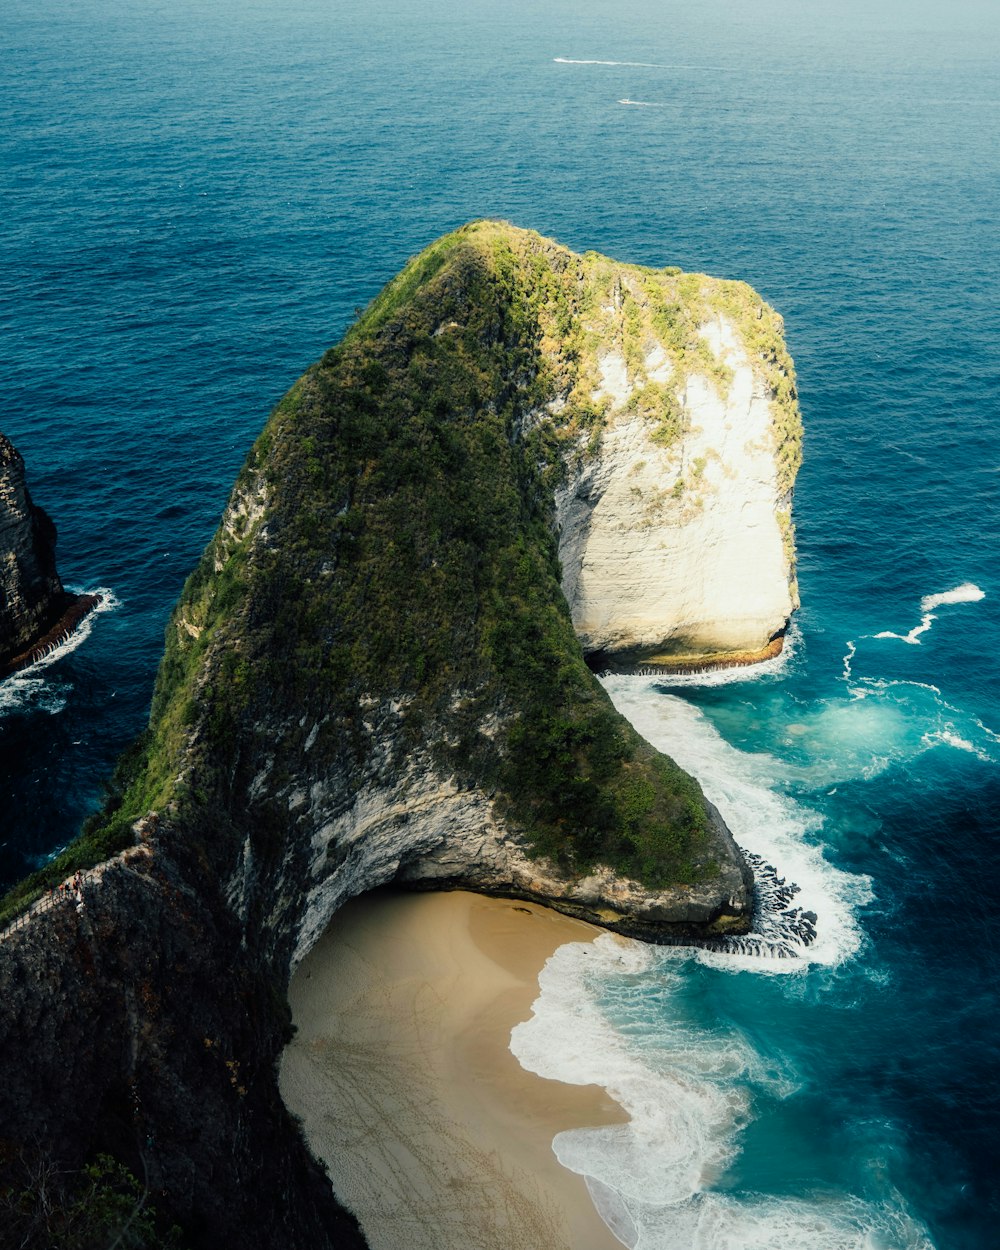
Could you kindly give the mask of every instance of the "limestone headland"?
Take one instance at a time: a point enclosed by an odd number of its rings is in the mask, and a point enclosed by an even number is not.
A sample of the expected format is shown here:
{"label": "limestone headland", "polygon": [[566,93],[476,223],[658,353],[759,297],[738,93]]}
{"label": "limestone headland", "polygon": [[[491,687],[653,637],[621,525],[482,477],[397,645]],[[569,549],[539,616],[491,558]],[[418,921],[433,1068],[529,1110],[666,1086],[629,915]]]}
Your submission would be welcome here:
{"label": "limestone headland", "polygon": [[[346,900],[376,888],[466,889],[539,903],[623,934],[664,942],[707,941],[751,927],[755,887],[748,863],[698,784],[619,716],[588,665],[608,656],[621,664],[736,663],[776,649],[796,600],[790,506],[801,436],[792,369],[776,314],[746,285],[582,255],[502,222],[472,222],[419,254],[277,406],[241,471],[217,532],[185,587],[169,624],[147,732],[121,760],[105,810],[65,852],[0,903],[0,1047],[5,1158],[57,1166],[66,1177],[102,1151],[151,1183],[158,1210],[180,1225],[192,1248],[238,1237],[244,1247],[361,1244],[281,1103],[274,1069],[288,1032],[288,979]],[[46,890],[83,871],[72,898]]]}

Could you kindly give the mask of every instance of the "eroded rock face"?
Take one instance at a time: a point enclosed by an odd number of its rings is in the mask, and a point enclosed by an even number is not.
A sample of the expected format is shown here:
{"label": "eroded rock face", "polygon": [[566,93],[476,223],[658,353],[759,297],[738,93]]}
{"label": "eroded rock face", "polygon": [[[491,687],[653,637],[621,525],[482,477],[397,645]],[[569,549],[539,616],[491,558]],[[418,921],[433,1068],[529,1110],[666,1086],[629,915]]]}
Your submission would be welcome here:
{"label": "eroded rock face", "polygon": [[48,515],[33,503],[27,486],[23,459],[8,439],[0,432],[0,675],[20,655],[30,650],[34,642],[47,632],[65,609],[70,597],[65,594],[55,567],[56,528]]}
{"label": "eroded rock face", "polygon": [[783,632],[797,603],[789,530],[790,491],[779,479],[773,398],[761,369],[750,358],[732,321],[720,313],[701,331],[716,360],[730,374],[720,384],[697,372],[673,381],[661,347],[649,349],[650,375],[676,388],[679,431],[668,447],[655,441],[649,420],[629,406],[639,385],[617,350],[600,357],[601,385],[597,395],[610,401],[611,411],[599,446],[556,494],[564,588],[584,650],[635,663],[724,663],[730,656],[757,657]]}

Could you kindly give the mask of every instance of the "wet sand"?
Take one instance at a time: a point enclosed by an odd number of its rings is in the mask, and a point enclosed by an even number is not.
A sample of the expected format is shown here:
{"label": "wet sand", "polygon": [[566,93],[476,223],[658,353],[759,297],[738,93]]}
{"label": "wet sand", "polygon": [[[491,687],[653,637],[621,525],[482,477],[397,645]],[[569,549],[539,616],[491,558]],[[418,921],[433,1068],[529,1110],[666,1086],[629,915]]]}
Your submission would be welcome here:
{"label": "wet sand", "polygon": [[597,1215],[582,1178],[560,1167],[550,1142],[560,1130],[625,1121],[623,1111],[597,1086],[578,1087],[545,1080],[523,1070],[508,1049],[511,1027],[530,1016],[539,971],[551,952],[567,941],[590,941],[597,929],[533,905],[455,892],[439,894],[374,893],[345,905],[295,975],[289,992],[297,1034],[283,1055],[280,1080],[285,1103],[302,1120],[312,1150],[327,1164],[336,1194],[358,1215],[372,1250],[620,1250],[620,1245]]}

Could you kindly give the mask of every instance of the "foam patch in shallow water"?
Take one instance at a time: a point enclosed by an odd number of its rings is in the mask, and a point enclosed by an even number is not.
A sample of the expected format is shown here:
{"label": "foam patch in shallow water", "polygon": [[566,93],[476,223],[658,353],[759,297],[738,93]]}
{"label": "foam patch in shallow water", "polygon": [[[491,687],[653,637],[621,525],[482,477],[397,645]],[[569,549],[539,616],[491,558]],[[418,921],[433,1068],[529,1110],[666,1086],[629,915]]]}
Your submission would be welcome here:
{"label": "foam patch in shallow water", "polygon": [[[975,716],[949,703],[939,688],[929,683],[878,678],[862,678],[849,687],[853,708],[874,706],[882,709],[882,734],[868,743],[872,752],[873,764],[855,773],[869,778],[893,764],[909,763],[925,751],[937,746],[947,746],[973,754],[984,762],[1000,762],[1000,736]],[[876,754],[882,757],[881,767],[873,765]],[[848,737],[843,741],[849,746],[852,740]]]}
{"label": "foam patch in shallow water", "polygon": [[[525,1069],[571,1084],[601,1084],[630,1116],[630,1124],[559,1134],[553,1148],[564,1166],[595,1179],[620,1198],[655,1204],[677,1204],[698,1190],[708,1177],[720,1174],[735,1152],[735,1135],[749,1118],[749,1091],[738,1083],[757,1074],[758,1057],[735,1030],[708,1036],[685,1027],[661,1009],[666,996],[680,985],[681,965],[691,957],[691,952],[666,954],[604,934],[592,943],[573,943],[557,950],[540,974],[541,998],[535,1003],[533,1019],[513,1030],[510,1048]],[[628,1039],[611,1026],[596,1002],[600,986],[647,976],[660,1010],[650,1009],[650,999],[638,1005]]]}
{"label": "foam patch in shallow water", "polygon": [[42,677],[26,675],[32,670],[26,672],[14,674],[0,682],[0,718],[10,713],[37,710],[54,715],[62,711],[66,704],[69,687],[64,683],[53,682]]}
{"label": "foam patch in shallow water", "polygon": [[[787,1099],[799,1088],[799,1076],[780,1058],[766,1056],[735,1026],[713,1023],[684,996],[699,963],[698,973],[805,970],[811,963],[835,965],[851,957],[863,941],[856,913],[872,897],[868,879],[837,870],[807,838],[819,825],[819,816],[774,787],[796,769],[769,754],[740,751],[728,744],[701,711],[646,679],[616,676],[602,679],[616,706],[645,737],[695,775],[741,843],[799,883],[802,898],[817,914],[817,938],[785,959],[755,957],[748,948],[741,954],[702,950],[651,947],[609,935],[559,948],[544,967],[532,1018],[512,1031],[511,1050],[525,1068],[553,1080],[603,1086],[629,1114],[629,1124],[560,1133],[552,1145],[561,1164],[585,1177],[596,1208],[619,1240],[634,1250],[933,1250],[929,1236],[894,1188],[865,1182],[866,1197],[838,1190],[779,1196],[746,1191],[722,1191],[728,1167],[740,1152],[743,1131],[764,1103]],[[793,739],[814,750],[818,736],[867,744],[842,751],[836,771],[853,777],[872,740],[913,739],[912,707],[897,707],[898,691],[869,689],[863,695],[799,708]],[[940,691],[921,687],[904,693],[922,707],[940,707]],[[772,697],[774,718],[788,709],[779,692]],[[809,776],[808,754],[797,770]]]}
{"label": "foam patch in shallow water", "polygon": [[849,1196],[811,1201],[787,1198],[765,1198],[755,1194],[741,1197],[708,1193],[698,1195],[680,1207],[643,1211],[633,1250],[675,1250],[679,1247],[689,1247],[693,1250],[934,1250],[926,1230],[903,1209],[892,1204],[869,1204]]}
{"label": "foam patch in shallow water", "polygon": [[714,1191],[741,1147],[740,1137],[760,1101],[789,1098],[798,1088],[797,1076],[775,1059],[767,1060],[736,1027],[707,1027],[691,1022],[683,999],[693,952],[654,949],[605,934],[592,943],[573,943],[558,949],[544,966],[532,1018],[514,1028],[509,1046],[523,1067],[542,1076],[572,1084],[602,1084],[630,1116],[629,1124],[564,1132],[555,1137],[553,1149],[563,1166],[585,1177],[596,1208],[621,1242],[638,1250],[870,1250],[931,1250],[931,1243],[896,1193],[874,1203],[846,1194],[809,1198]]}

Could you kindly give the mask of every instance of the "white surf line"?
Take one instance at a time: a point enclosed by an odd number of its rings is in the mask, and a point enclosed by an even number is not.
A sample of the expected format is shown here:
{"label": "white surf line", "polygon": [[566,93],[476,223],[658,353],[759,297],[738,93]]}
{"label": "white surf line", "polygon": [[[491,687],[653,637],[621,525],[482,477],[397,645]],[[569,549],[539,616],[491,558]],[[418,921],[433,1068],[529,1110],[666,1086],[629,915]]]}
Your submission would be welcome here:
{"label": "white surf line", "polygon": [[[675,694],[664,693],[658,681],[627,676],[606,676],[600,679],[616,708],[649,743],[673,758],[680,767],[697,778],[709,800],[716,805],[739,845],[760,861],[756,874],[777,907],[761,907],[755,932],[743,940],[733,939],[716,949],[692,946],[699,961],[737,971],[741,968],[784,973],[817,965],[835,966],[853,957],[865,940],[857,914],[873,897],[869,878],[838,869],[824,857],[822,845],[809,836],[822,824],[819,814],[773,787],[774,776],[782,771],[777,761],[765,752],[750,753],[731,746],[697,707]],[[807,920],[815,936],[800,931]]]}
{"label": "white surf line", "polygon": [[54,642],[28,666],[17,670],[0,679],[0,719],[9,713],[19,713],[32,705],[51,714],[58,714],[66,705],[65,693],[71,688],[65,683],[61,685],[43,674],[45,670],[62,659],[83,644],[90,635],[97,616],[121,607],[121,602],[110,588],[101,587],[86,591],[68,587],[71,593],[99,596],[99,601],[71,632]]}
{"label": "white surf line", "polygon": [[655,679],[656,684],[666,689],[678,687],[711,687],[745,682],[766,677],[775,677],[782,675],[795,656],[802,637],[798,623],[793,620],[786,634],[781,652],[776,656],[750,664],[700,669],[682,673],[671,673],[660,669],[639,667],[632,676]]}
{"label": "white surf line", "polygon": [[911,645],[919,645],[919,637],[931,628],[933,621],[937,619],[936,608],[956,603],[977,602],[985,598],[985,593],[977,586],[971,583],[964,583],[948,591],[922,597],[920,605],[922,616],[921,623],[904,635],[891,631],[883,631],[871,636],[877,639],[896,639]]}
{"label": "white surf line", "polygon": [[6,680],[16,681],[18,677],[27,677],[63,658],[76,649],[90,636],[96,617],[121,606],[121,602],[110,588],[101,587],[85,591],[73,589],[69,593],[80,595],[91,595],[98,598],[98,602],[69,633],[49,645],[41,655],[29,665],[11,674]]}
{"label": "white surf line", "polygon": [[[931,1241],[900,1195],[868,1202],[847,1191],[823,1196],[717,1192],[716,1181],[745,1148],[744,1131],[758,1116],[757,1099],[785,1100],[803,1088],[793,1063],[762,1051],[737,1026],[693,1020],[683,1002],[689,952],[649,947],[603,934],[591,943],[569,943],[558,948],[542,968],[531,1018],[513,1028],[508,1048],[524,1069],[572,1086],[594,1084],[606,1089],[629,1117],[627,1124],[570,1130],[556,1135],[552,1149],[563,1166],[584,1177],[596,1210],[622,1245],[640,1250],[668,1250],[696,1246],[704,1250],[773,1250],[777,1246],[799,1250],[856,1250],[877,1245],[887,1250],[933,1250]],[[627,1004],[635,992],[653,996],[649,1010],[634,1011]]]}

